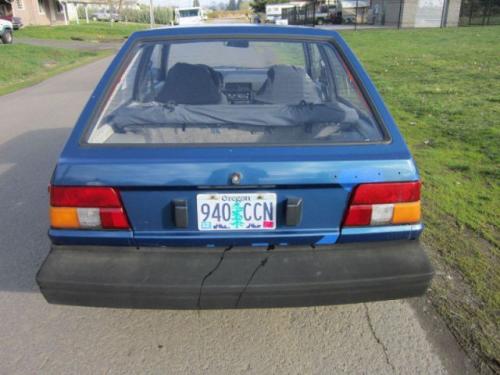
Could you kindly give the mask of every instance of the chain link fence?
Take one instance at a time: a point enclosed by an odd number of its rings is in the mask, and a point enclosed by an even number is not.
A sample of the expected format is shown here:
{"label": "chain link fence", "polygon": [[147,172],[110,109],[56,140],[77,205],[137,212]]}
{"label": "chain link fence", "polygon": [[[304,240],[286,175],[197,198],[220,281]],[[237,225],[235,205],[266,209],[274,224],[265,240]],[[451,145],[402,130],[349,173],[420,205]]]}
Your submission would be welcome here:
{"label": "chain link fence", "polygon": [[500,0],[463,0],[461,5],[460,14],[459,25],[463,26],[482,25],[500,25]]}
{"label": "chain link fence", "polygon": [[338,0],[333,2],[325,3],[318,1],[309,2],[302,5],[283,9],[280,23],[295,25],[332,25],[337,28],[375,28],[428,27],[441,27],[465,25],[491,25],[500,24],[500,0]]}

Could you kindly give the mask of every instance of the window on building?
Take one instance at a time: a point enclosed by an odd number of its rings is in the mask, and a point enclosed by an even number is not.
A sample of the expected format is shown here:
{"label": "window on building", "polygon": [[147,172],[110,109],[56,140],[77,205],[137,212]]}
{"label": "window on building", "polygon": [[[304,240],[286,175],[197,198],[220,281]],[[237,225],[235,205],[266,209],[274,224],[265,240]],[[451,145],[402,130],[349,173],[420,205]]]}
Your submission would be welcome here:
{"label": "window on building", "polygon": [[45,0],[38,0],[38,9],[40,14],[45,14],[44,1]]}
{"label": "window on building", "polygon": [[24,8],[24,1],[22,0],[16,0],[16,6],[18,10],[24,10],[25,6]]}

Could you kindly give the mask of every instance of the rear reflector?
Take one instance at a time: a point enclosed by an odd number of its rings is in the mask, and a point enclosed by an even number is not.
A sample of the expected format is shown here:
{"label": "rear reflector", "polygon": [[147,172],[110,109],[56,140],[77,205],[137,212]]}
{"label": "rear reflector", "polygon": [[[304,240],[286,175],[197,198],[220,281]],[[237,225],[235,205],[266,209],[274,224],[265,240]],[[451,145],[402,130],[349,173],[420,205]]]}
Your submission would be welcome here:
{"label": "rear reflector", "polygon": [[50,191],[51,200],[50,215],[51,227],[61,229],[111,229],[115,230],[130,229],[128,219],[122,205],[119,193],[115,188],[107,187],[59,187],[51,186]]}
{"label": "rear reflector", "polygon": [[416,182],[388,183],[362,184],[358,186],[354,191],[353,196],[344,221],[344,226],[363,226],[392,225],[418,223],[421,219],[420,189],[421,185],[420,180]]}

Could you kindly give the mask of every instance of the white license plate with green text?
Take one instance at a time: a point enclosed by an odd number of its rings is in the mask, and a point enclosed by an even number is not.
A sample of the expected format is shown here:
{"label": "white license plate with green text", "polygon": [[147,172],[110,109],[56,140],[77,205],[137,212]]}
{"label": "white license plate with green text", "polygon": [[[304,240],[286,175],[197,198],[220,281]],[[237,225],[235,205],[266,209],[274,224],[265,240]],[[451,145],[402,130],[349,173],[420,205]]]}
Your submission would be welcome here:
{"label": "white license plate with green text", "polygon": [[227,231],[250,230],[272,230],[276,229],[276,193],[207,193],[207,194],[197,194],[197,211],[198,229],[201,231]]}

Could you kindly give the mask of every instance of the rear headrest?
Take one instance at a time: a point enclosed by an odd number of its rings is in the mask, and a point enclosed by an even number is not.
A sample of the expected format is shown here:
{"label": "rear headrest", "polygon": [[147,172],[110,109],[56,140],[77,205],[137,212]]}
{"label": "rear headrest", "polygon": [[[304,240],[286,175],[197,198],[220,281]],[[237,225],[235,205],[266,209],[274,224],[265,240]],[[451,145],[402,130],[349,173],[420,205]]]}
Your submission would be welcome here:
{"label": "rear headrest", "polygon": [[176,104],[190,104],[194,105],[211,104],[218,104],[221,100],[221,92],[222,80],[221,75],[209,66],[201,64],[176,63],[168,72],[163,89],[158,96],[156,100],[159,102],[173,102]]}
{"label": "rear headrest", "polygon": [[310,103],[317,103],[321,102],[317,87],[303,68],[290,65],[274,65],[269,68],[266,80],[254,99],[262,102],[276,104],[298,104],[303,101]]}

